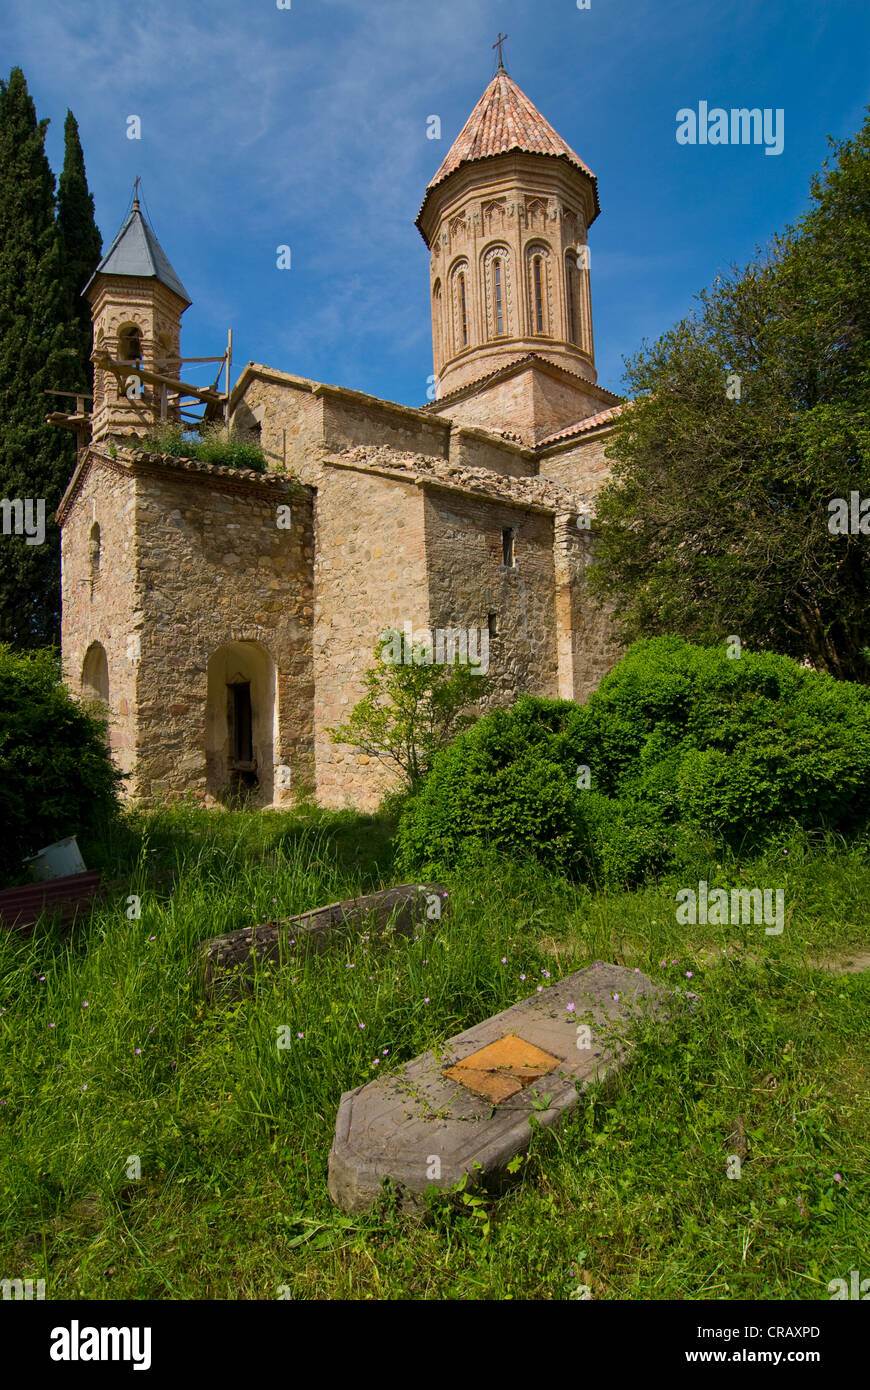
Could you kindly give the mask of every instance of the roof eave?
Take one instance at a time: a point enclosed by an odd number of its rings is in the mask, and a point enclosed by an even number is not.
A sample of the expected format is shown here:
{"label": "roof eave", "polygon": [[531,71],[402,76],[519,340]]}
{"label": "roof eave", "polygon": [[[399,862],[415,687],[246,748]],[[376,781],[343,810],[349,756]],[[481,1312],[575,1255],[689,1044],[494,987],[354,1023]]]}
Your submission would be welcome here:
{"label": "roof eave", "polygon": [[508,155],[522,155],[543,159],[563,161],[566,165],[591,183],[593,194],[593,214],[588,223],[589,227],[601,213],[597,176],[584,166],[576,162],[565,154],[557,154],[526,150],[519,146],[499,151],[472,159],[461,159],[456,166],[429,184],[415,221],[417,227],[427,245],[430,244],[422,225],[423,219],[435,191],[442,188],[457,174],[463,170],[478,164],[485,164]]}

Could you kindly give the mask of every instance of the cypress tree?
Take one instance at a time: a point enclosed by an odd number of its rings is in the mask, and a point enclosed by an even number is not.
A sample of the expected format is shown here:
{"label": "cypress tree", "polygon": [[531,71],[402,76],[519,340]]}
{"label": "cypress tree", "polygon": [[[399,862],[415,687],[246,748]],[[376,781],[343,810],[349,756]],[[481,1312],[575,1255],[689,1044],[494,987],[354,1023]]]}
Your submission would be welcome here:
{"label": "cypress tree", "polygon": [[75,436],[46,424],[46,411],[57,408],[58,399],[45,394],[50,387],[66,388],[71,365],[79,356],[69,315],[61,240],[55,217],[55,180],[43,148],[48,121],[38,121],[22,70],[15,67],[7,82],[0,82],[0,499],[23,503],[30,498],[35,519],[44,508],[44,538],[36,527],[32,545],[25,534],[13,533],[19,522],[9,505],[0,517],[0,640],[29,648],[58,641],[60,624],[60,537],[53,515],[76,465]]}
{"label": "cypress tree", "polygon": [[101,258],[101,237],[95,222],[94,200],[89,190],[77,123],[72,112],[68,110],[64,127],[65,143],[63,169],[58,183],[57,220],[62,242],[66,280],[70,301],[69,311],[73,322],[76,353],[62,387],[69,390],[79,389],[92,390],[93,368],[90,358],[92,346],[92,329],[90,307],[81,294]]}

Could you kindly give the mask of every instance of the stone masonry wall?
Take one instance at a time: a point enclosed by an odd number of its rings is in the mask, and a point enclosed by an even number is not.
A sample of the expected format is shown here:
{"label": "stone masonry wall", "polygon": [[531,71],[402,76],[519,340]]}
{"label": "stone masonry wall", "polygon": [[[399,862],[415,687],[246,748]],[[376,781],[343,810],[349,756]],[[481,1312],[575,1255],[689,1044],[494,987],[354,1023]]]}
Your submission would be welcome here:
{"label": "stone masonry wall", "polygon": [[[83,663],[91,643],[100,643],[106,652],[109,684],[109,741],[118,767],[128,775],[135,764],[136,667],[128,652],[128,643],[140,628],[141,620],[136,593],[135,482],[128,472],[95,458],[64,521],[61,538],[62,592],[62,655],[65,680],[71,691],[81,697]],[[91,533],[95,522],[100,527],[100,560],[98,577],[91,582]],[[138,789],[135,778],[124,784],[124,794],[135,795]]]}
{"label": "stone masonry wall", "polygon": [[537,475],[537,461],[532,451],[487,437],[474,430],[455,427],[451,432],[449,462],[458,467],[487,469],[505,476],[523,477]]}
{"label": "stone masonry wall", "polygon": [[458,423],[498,432],[507,430],[530,448],[547,436],[602,410],[602,400],[591,385],[586,390],[579,379],[576,384],[553,375],[538,366],[532,366],[477,389],[473,393],[455,400],[446,400],[438,411]]}
{"label": "stone masonry wall", "polygon": [[[529,448],[535,443],[535,437],[533,388],[530,373],[518,373],[464,397],[444,403],[443,414],[456,423],[497,431],[508,430]],[[443,412],[436,405],[437,413]]]}
{"label": "stone masonry wall", "polygon": [[255,423],[260,425],[259,440],[270,471],[292,473],[306,483],[311,481],[309,474],[312,463],[322,451],[323,423],[323,401],[313,394],[309,384],[289,378],[272,379],[255,375],[248,383],[242,399],[236,403],[233,414],[234,423],[239,429],[250,430]]}
{"label": "stone masonry wall", "polygon": [[612,606],[598,607],[589,590],[585,572],[593,557],[596,532],[579,528],[574,520],[561,516],[556,521],[555,560],[559,671],[559,696],[583,702],[621,657],[624,650],[615,636]]}
{"label": "stone masonry wall", "polygon": [[[291,786],[283,789],[273,781],[273,768],[260,768],[260,803],[285,804],[301,786],[313,784],[313,691],[311,653],[313,614],[313,539],[311,497],[301,488],[292,495],[279,486],[270,492],[223,480],[190,478],[157,468],[137,478],[136,526],[140,544],[142,635],[138,672],[140,785],[145,795],[174,797],[190,789],[200,800],[208,797],[206,746],[208,660],[228,643],[250,644],[251,655],[265,650],[277,667],[277,712],[274,722],[274,764],[291,768]],[[290,531],[276,527],[277,505],[291,504],[292,523]]]}
{"label": "stone masonry wall", "polygon": [[413,481],[399,481],[327,463],[319,476],[316,509],[314,668],[316,699],[315,757],[318,801],[333,808],[351,804],[365,810],[373,809],[394,780],[355,748],[333,744],[325,730],[345,720],[364,693],[363,678],[373,663],[373,651],[380,632],[418,614],[428,617],[422,493]]}
{"label": "stone masonry wall", "polygon": [[449,445],[449,426],[436,416],[393,406],[370,397],[326,387],[317,389],[323,391],[323,443],[331,451],[362,445],[384,446],[439,457],[447,457]]}
{"label": "stone masonry wall", "polygon": [[534,376],[535,444],[549,435],[589,417],[606,408],[607,398],[603,400],[593,389],[584,390],[581,382],[575,385],[539,370]]}
{"label": "stone masonry wall", "polygon": [[[552,516],[521,506],[430,486],[425,489],[426,548],[430,601],[429,625],[433,628],[488,629],[492,616],[496,631],[489,639],[490,705],[511,703],[522,691],[551,696],[556,694],[557,674],[555,626]],[[510,570],[503,565],[502,534],[504,528],[514,529],[516,567]]]}
{"label": "stone masonry wall", "polygon": [[612,435],[612,430],[594,432],[587,437],[580,436],[569,448],[562,447],[542,452],[539,458],[539,471],[541,475],[552,479],[577,495],[588,498],[594,497],[610,476],[611,464],[605,456],[605,451]]}

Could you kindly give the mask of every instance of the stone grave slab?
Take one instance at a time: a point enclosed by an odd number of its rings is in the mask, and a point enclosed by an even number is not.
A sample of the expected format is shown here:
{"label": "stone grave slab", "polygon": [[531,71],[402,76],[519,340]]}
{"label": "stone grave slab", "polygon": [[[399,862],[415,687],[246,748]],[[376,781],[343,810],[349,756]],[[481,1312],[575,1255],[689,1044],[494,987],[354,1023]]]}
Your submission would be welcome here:
{"label": "stone grave slab", "polygon": [[449,897],[447,889],[439,883],[401,885],[357,898],[327,905],[286,919],[264,923],[230,932],[203,942],[200,948],[205,993],[211,997],[233,998],[242,992],[259,963],[272,961],[281,966],[292,964],[304,950],[324,950],[340,932],[353,931],[369,926],[379,931],[391,923],[396,932],[408,937],[441,918]]}
{"label": "stone grave slab", "polygon": [[391,1075],[378,1078],[342,1095],[329,1160],[328,1187],[332,1201],[347,1211],[363,1211],[377,1198],[386,1179],[408,1207],[418,1205],[427,1189],[447,1190],[468,1174],[468,1186],[502,1173],[512,1158],[529,1147],[531,1115],[544,1128],[555,1124],[575,1107],[589,1085],[600,1082],[627,1062],[624,1034],[639,1017],[663,1012],[670,994],[639,971],[600,962],[573,974],[448,1040],[441,1056],[430,1050]]}

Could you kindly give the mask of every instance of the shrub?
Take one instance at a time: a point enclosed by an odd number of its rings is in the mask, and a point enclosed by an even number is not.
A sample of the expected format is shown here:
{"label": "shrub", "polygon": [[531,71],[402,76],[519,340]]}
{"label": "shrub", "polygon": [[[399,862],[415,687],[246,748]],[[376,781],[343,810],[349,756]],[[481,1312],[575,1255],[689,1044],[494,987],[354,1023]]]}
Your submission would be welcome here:
{"label": "shrub", "polygon": [[[487,716],[435,758],[427,784],[407,805],[399,826],[398,845],[402,865],[441,874],[456,863],[468,835],[515,856],[531,856],[571,876],[609,885],[631,885],[665,869],[699,838],[733,848],[754,847],[789,824],[852,833],[870,822],[870,690],[802,667],[786,656],[746,653],[731,661],[721,649],[696,647],[674,636],[636,642],[584,706],[529,697]],[[589,789],[582,788],[578,770],[589,767]]]}
{"label": "shrub", "polygon": [[20,653],[0,644],[0,826],[0,877],[5,882],[22,877],[21,860],[46,844],[70,834],[86,832],[115,807],[119,775],[112,765],[107,745],[105,719],[76,703],[62,683],[58,656],[49,649]]}

